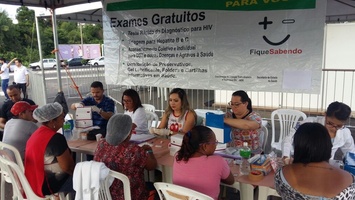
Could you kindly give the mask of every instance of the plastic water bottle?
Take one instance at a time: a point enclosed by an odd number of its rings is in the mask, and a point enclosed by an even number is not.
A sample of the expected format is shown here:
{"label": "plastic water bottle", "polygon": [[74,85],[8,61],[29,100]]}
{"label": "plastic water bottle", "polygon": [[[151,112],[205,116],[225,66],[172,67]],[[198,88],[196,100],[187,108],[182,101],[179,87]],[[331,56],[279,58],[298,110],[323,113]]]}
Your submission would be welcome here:
{"label": "plastic water bottle", "polygon": [[248,143],[244,141],[243,146],[240,150],[240,156],[242,157],[242,161],[240,165],[240,174],[243,175],[247,175],[249,174],[251,170],[250,168],[250,164],[248,160],[251,156],[251,150],[248,146]]}
{"label": "plastic water bottle", "polygon": [[66,139],[66,140],[70,140],[72,137],[71,123],[69,121],[65,121],[63,127],[63,134]]}

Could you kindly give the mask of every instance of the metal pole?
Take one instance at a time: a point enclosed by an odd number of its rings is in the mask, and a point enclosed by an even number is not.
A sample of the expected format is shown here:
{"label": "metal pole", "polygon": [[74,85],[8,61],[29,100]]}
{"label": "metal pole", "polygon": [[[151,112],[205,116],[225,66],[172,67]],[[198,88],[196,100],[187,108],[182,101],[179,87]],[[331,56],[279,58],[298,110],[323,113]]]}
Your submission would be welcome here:
{"label": "metal pole", "polygon": [[38,22],[38,16],[35,16],[35,20],[37,36],[38,44],[39,51],[40,63],[42,70],[41,69],[42,73],[42,81],[44,88],[43,86],[43,91],[45,102],[46,105],[47,101],[47,95],[46,88],[45,75],[43,65],[43,57],[42,53],[41,40],[39,27]]}
{"label": "metal pole", "polygon": [[[53,32],[54,44],[54,48],[57,50],[59,49],[58,41],[57,28],[57,23],[56,18],[55,9],[52,9],[52,22]],[[59,52],[60,51],[55,51],[55,55],[57,64],[57,78],[58,88],[58,92],[61,92],[62,90],[61,70],[61,62],[59,56]]]}
{"label": "metal pole", "polygon": [[82,23],[79,23],[80,30],[81,42],[81,49],[82,53],[81,51],[82,55],[80,56],[84,57],[84,53],[83,42],[83,36],[82,27]]}

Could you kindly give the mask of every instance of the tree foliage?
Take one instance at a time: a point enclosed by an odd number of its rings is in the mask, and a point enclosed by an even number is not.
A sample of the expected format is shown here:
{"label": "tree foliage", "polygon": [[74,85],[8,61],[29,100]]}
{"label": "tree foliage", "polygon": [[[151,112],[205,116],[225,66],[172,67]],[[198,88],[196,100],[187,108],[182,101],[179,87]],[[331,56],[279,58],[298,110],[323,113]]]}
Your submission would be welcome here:
{"label": "tree foliage", "polygon": [[[37,36],[35,22],[35,12],[27,7],[23,6],[17,9],[16,20],[17,18],[18,23],[14,24],[5,11],[0,11],[0,57],[3,57],[9,60],[15,57],[20,58],[25,66],[28,66],[28,64],[39,60],[39,54]],[[81,44],[80,24],[75,22],[62,21],[58,21],[57,26],[58,40],[59,44]],[[43,18],[39,18],[39,26],[43,58],[54,58],[54,54],[50,53],[54,50],[53,31],[51,19]],[[82,28],[83,44],[103,44],[103,31],[101,25],[93,24],[81,24]]]}

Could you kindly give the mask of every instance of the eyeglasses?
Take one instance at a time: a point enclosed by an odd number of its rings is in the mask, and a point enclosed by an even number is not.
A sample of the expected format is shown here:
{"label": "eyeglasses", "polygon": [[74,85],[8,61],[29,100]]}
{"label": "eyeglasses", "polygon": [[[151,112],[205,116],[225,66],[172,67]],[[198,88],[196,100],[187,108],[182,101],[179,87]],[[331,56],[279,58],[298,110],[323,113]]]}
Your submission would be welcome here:
{"label": "eyeglasses", "polygon": [[231,102],[228,102],[229,107],[230,106],[237,107],[242,104],[245,104],[243,102],[235,103],[234,103],[230,101]]}
{"label": "eyeglasses", "polygon": [[326,125],[332,128],[335,128],[336,130],[340,130],[345,128],[345,125],[344,124],[340,125],[336,125],[333,123],[329,121],[328,122],[327,120]]}

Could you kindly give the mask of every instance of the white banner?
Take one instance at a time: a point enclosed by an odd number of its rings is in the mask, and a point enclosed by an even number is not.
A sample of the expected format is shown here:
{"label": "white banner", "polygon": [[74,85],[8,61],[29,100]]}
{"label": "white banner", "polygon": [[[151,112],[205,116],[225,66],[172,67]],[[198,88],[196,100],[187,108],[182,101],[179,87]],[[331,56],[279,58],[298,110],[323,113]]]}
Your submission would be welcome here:
{"label": "white banner", "polygon": [[113,1],[105,0],[103,14],[105,54],[105,67],[106,83],[110,84],[131,85],[141,85],[165,87],[177,87],[195,89],[226,89],[234,90],[241,89],[251,91],[284,91],[318,93],[320,89],[323,54],[324,24],[325,20],[326,2],[319,0],[244,0],[226,1],[180,0],[165,1],[157,0]]}

